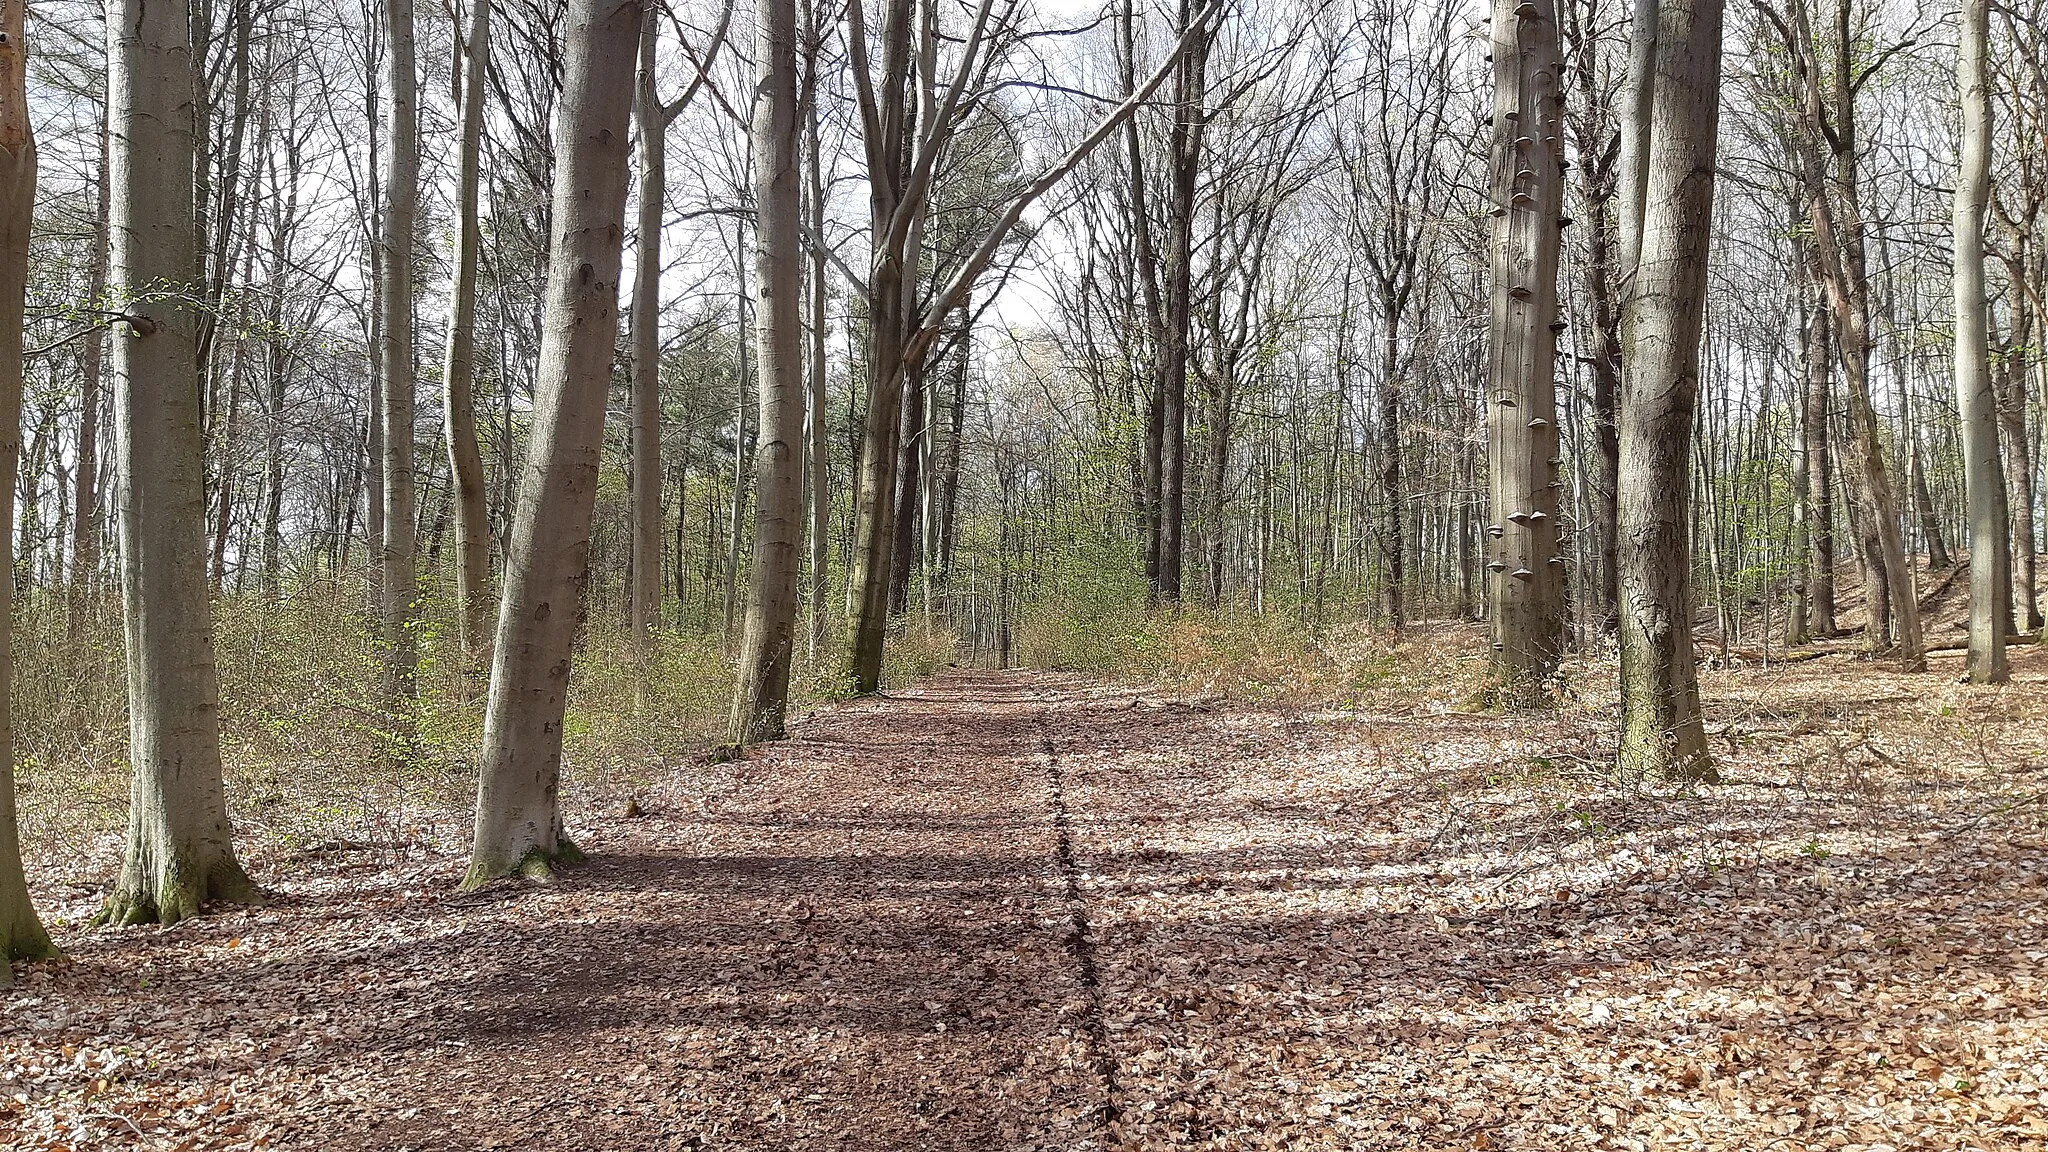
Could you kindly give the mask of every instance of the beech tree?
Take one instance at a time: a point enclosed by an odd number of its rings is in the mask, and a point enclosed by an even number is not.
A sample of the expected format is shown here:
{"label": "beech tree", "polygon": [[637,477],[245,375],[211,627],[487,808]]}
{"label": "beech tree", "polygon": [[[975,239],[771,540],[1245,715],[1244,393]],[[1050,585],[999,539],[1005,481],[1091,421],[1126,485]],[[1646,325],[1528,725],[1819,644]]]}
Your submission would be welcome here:
{"label": "beech tree", "polygon": [[758,299],[756,372],[761,434],[755,457],[754,559],[752,563],[730,732],[732,743],[742,745],[783,737],[799,597],[800,547],[803,537],[802,448],[805,436],[804,277],[800,243],[803,221],[798,112],[796,0],[756,0],[754,107],[752,111],[753,165],[756,213],[755,258]]}
{"label": "beech tree", "polygon": [[[34,217],[37,159],[26,88],[25,0],[0,2],[0,454],[11,461],[19,457],[22,398],[24,313],[29,272],[29,232]],[[0,693],[0,988],[12,985],[12,961],[45,958],[56,951],[31,902],[23,870],[15,802],[12,693]],[[14,523],[17,470],[10,467],[0,479],[0,525]],[[0,684],[12,684],[14,666],[12,628],[0,634]],[[0,580],[0,619],[12,620],[14,580]],[[10,532],[0,550],[6,571],[13,572],[13,536]]]}
{"label": "beech tree", "polygon": [[1617,558],[1621,599],[1621,766],[1634,774],[1711,780],[1693,653],[1690,539],[1690,450],[1700,379],[1700,350],[1715,187],[1722,27],[1722,0],[1659,0],[1653,27],[1638,26],[1634,35],[1653,39],[1633,287],[1627,305],[1624,391],[1620,414],[1620,457]]}
{"label": "beech tree", "polygon": [[489,63],[491,0],[470,0],[469,22],[460,37],[461,103],[455,202],[456,231],[443,392],[445,440],[451,474],[455,546],[455,587],[459,640],[465,660],[475,668],[488,661],[488,595],[491,553],[485,476],[477,432],[474,386],[476,361],[476,292],[481,243],[479,188],[486,80]]}
{"label": "beech tree", "polygon": [[417,600],[415,468],[414,266],[419,194],[418,89],[412,0],[381,0],[386,19],[386,161],[381,222],[379,280],[382,489],[381,591],[388,693],[403,740],[412,727],[410,698],[416,691],[418,645],[414,627]]}
{"label": "beech tree", "polygon": [[196,915],[208,901],[249,902],[261,896],[235,856],[222,781],[217,687],[207,573],[204,462],[199,420],[198,275],[193,194],[195,169],[191,24],[185,6],[120,0],[108,6],[110,161],[110,289],[121,311],[122,329],[113,336],[121,586],[123,594],[133,780],[124,865],[101,917],[113,923],[173,922]]}
{"label": "beech tree", "polygon": [[639,0],[571,0],[563,29],[564,72],[554,143],[552,229],[534,419],[506,562],[484,729],[475,834],[465,888],[514,874],[545,880],[556,864],[576,859],[575,847],[563,836],[559,796],[564,714],[576,631],[584,618],[593,510],[613,348],[617,336],[634,72],[619,63],[632,57],[645,11]]}
{"label": "beech tree", "polygon": [[1953,212],[1954,248],[1955,384],[1962,421],[1962,449],[1970,527],[1970,611],[1967,680],[1979,683],[2004,683],[2009,677],[2005,636],[2012,623],[2006,501],[1999,451],[1996,397],[1991,381],[1983,245],[1990,180],[1991,146],[1991,101],[1989,89],[1989,0],[1962,0],[1956,72],[1962,99],[1962,128]]}

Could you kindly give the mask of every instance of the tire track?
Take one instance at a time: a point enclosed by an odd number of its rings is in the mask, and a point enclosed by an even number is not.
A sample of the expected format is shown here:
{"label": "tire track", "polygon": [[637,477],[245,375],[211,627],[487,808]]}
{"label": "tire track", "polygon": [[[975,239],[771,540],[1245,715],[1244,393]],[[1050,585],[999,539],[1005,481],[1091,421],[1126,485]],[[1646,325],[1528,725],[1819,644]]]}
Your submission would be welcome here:
{"label": "tire track", "polygon": [[1047,719],[1058,702],[1056,698],[1038,711],[1037,722],[1041,758],[1047,780],[1049,804],[1057,836],[1055,855],[1071,920],[1067,940],[1086,999],[1082,1025],[1092,1063],[1103,1086],[1103,1100],[1097,1115],[1104,1128],[1116,1122],[1121,1114],[1117,1061],[1112,1051],[1103,1009],[1104,998],[1089,911],[1073,846],[1072,820],[1066,797],[1066,774]]}

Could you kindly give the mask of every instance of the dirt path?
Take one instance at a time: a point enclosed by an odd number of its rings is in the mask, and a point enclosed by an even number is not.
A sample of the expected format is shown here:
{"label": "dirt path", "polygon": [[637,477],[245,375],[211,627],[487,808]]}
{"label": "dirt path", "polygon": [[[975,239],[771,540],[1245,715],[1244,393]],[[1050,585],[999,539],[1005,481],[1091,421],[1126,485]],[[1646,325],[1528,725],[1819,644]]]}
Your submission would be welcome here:
{"label": "dirt path", "polygon": [[159,931],[75,933],[67,966],[36,970],[0,1016],[0,1140],[8,1148],[629,1149],[1590,1148],[2039,1148],[2048,1130],[2048,950],[2041,824],[1975,818],[1996,789],[1958,776],[1883,797],[1883,823],[1845,788],[1761,782],[1700,798],[1591,794],[1526,751],[1576,740],[1567,722],[1447,716],[1339,720],[1159,698],[1052,674],[956,672],[911,692],[832,708],[745,763],[690,768],[647,797],[644,817],[597,816],[578,830],[592,860],[555,887],[453,895],[461,860],[377,861],[274,879],[281,903]]}

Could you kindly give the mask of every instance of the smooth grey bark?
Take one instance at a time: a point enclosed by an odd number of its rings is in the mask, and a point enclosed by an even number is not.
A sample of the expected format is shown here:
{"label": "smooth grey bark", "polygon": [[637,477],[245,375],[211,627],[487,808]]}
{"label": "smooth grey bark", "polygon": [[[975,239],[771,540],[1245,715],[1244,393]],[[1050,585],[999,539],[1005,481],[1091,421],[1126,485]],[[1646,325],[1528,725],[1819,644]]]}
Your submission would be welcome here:
{"label": "smooth grey bark", "polygon": [[118,476],[117,497],[130,716],[131,804],[123,868],[100,918],[113,923],[174,922],[197,914],[208,900],[251,901],[261,897],[234,855],[222,780],[215,660],[206,563],[205,480],[197,351],[198,310],[188,303],[200,290],[194,205],[194,77],[188,8],[138,0],[118,0],[108,6],[110,161],[110,289],[129,320],[113,339]]}
{"label": "smooth grey bark", "polygon": [[755,486],[754,552],[730,727],[731,742],[742,746],[783,736],[799,597],[800,547],[803,538],[801,452],[805,429],[804,273],[800,241],[803,227],[802,168],[799,161],[796,18],[795,0],[756,0],[755,74],[752,122],[754,152],[757,383],[760,439],[754,457]]}
{"label": "smooth grey bark", "polygon": [[409,732],[417,679],[418,652],[414,624],[417,597],[416,548],[414,301],[414,240],[419,198],[419,157],[413,0],[384,0],[388,99],[386,173],[381,224],[380,308],[383,530],[380,553],[385,690],[398,727]]}
{"label": "smooth grey bark", "polygon": [[660,319],[661,232],[665,213],[667,131],[674,116],[658,97],[655,73],[658,7],[648,7],[640,34],[635,102],[638,155],[638,198],[634,281],[630,314],[632,362],[629,386],[632,579],[629,598],[629,629],[644,658],[660,619],[663,554],[661,506]]}
{"label": "smooth grey bark", "polygon": [[475,330],[476,284],[480,245],[479,180],[486,76],[489,65],[491,0],[470,0],[469,22],[460,47],[464,70],[455,204],[456,236],[444,378],[444,438],[451,471],[455,531],[457,623],[466,672],[480,669],[488,662],[490,643],[489,596],[491,539],[483,465],[477,431],[474,388],[476,363]]}
{"label": "smooth grey bark", "polygon": [[572,0],[563,22],[564,80],[556,122],[552,229],[532,429],[506,562],[484,730],[475,836],[465,888],[514,874],[546,880],[556,864],[577,858],[563,833],[559,799],[563,725],[576,630],[584,617],[594,500],[599,480],[606,399],[617,332],[634,72],[619,63],[632,58],[644,13],[640,0]]}
{"label": "smooth grey bark", "polygon": [[1486,550],[1494,703],[1522,707],[1541,700],[1540,683],[1556,669],[1564,639],[1564,560],[1559,551],[1557,468],[1559,454],[1555,385],[1557,274],[1564,175],[1560,138],[1561,50],[1553,0],[1494,0],[1491,27],[1495,89],[1490,191],[1492,205],[1490,333],[1486,406],[1490,511]]}
{"label": "smooth grey bark", "polygon": [[[1991,181],[1991,101],[1989,71],[1989,0],[1962,0],[1956,68],[1962,111],[1959,164],[1953,202],[1955,370],[1969,526],[1970,574],[1969,625],[1966,677],[1972,683],[2005,683],[2009,678],[2006,631],[2011,625],[2006,493],[1999,450],[1997,402],[1991,378],[1983,235]],[[1916,481],[1919,460],[1915,447]]]}
{"label": "smooth grey bark", "polygon": [[[808,296],[809,304],[807,393],[805,439],[807,476],[809,481],[809,529],[808,654],[815,667],[820,657],[827,633],[829,593],[829,537],[830,499],[826,421],[828,273],[826,254],[821,244],[808,245]],[[810,235],[823,237],[827,206],[817,122],[818,61],[823,34],[814,2],[805,0],[802,13],[807,33],[799,113],[803,123],[807,221]]]}
{"label": "smooth grey bark", "polygon": [[[85,335],[81,355],[80,416],[74,476],[72,553],[70,570],[68,634],[75,645],[95,596],[101,549],[100,497],[100,417],[104,387],[103,375],[105,331],[96,330]],[[95,222],[87,307],[105,308],[108,257],[109,141],[104,114],[98,131],[99,155]]]}
{"label": "smooth grey bark", "polygon": [[1714,196],[1721,54],[1722,0],[1664,0],[1658,5],[1654,77],[1640,247],[1624,336],[1629,346],[1620,421],[1618,543],[1622,717],[1618,764],[1630,774],[1694,780],[1715,779],[1705,742],[1692,646],[1689,461],[1700,376],[1699,365]]}
{"label": "smooth grey bark", "polygon": [[[0,525],[11,524],[16,500],[16,470],[11,463],[19,459],[23,374],[23,331],[38,164],[26,89],[25,0],[5,0],[0,3],[0,460],[11,462],[0,479]],[[23,869],[16,815],[11,694],[0,691],[0,988],[12,985],[12,961],[42,959],[55,954],[55,949],[32,904]],[[12,628],[0,628],[0,687],[13,683]],[[0,624],[12,620],[14,581],[0,577]],[[0,574],[14,571],[13,536],[0,543]]]}

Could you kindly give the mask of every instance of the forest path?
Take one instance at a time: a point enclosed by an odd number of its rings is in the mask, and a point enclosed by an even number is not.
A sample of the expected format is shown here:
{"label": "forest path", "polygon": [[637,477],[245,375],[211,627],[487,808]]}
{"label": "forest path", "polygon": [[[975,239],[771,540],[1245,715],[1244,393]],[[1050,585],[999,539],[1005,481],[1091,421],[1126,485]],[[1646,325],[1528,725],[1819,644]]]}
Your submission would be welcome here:
{"label": "forest path", "polygon": [[590,861],[552,885],[456,894],[459,852],[365,853],[266,872],[279,902],[154,930],[69,931],[66,965],[37,967],[0,1007],[0,1149],[639,1150],[964,1150],[1757,1148],[2048,1148],[2047,832],[2038,773],[2048,770],[2048,659],[2029,651],[2003,694],[1966,696],[1938,676],[1901,677],[1835,657],[1712,685],[1726,787],[1651,792],[1600,772],[1597,716],[1484,717],[1402,705],[1363,715],[1175,698],[1050,673],[953,671],[908,691],[829,707],[739,763],[675,765],[642,794],[643,816],[574,810]]}

